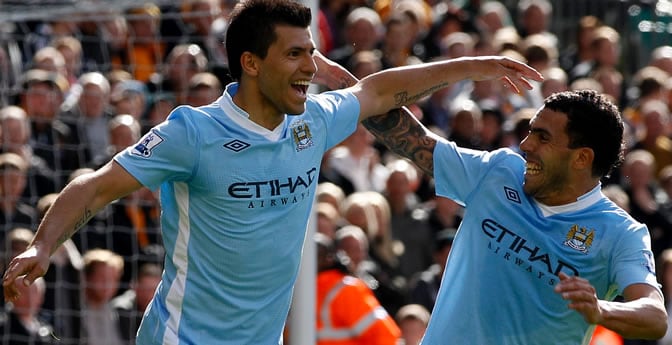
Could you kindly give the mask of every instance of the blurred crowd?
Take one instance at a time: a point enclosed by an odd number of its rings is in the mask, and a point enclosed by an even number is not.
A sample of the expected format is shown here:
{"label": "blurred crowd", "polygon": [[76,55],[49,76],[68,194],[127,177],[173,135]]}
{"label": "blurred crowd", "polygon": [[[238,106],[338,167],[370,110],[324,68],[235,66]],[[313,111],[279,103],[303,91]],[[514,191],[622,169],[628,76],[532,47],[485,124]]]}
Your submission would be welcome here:
{"label": "blurred crowd", "polygon": [[[621,53],[628,48],[618,28],[596,15],[576,18],[575,38],[564,42],[551,31],[552,3],[546,0],[523,0],[510,7],[499,1],[380,0],[322,0],[316,17],[318,50],[360,78],[384,69],[435,60],[484,55],[503,55],[526,62],[544,74],[545,80],[528,93],[515,94],[495,81],[459,82],[420,101],[410,109],[423,124],[463,147],[486,150],[506,147],[516,150],[527,133],[530,118],[548,95],[562,90],[593,89],[608,95],[621,110],[627,125],[625,164],[602,184],[604,193],[648,226],[659,267],[658,274],[666,298],[672,295],[672,59],[672,44],[654,48],[645,64],[634,71],[623,71]],[[0,220],[4,264],[27,246],[38,224],[61,189],[76,176],[94,171],[123,149],[136,143],[151,127],[163,121],[177,104],[200,106],[216,101],[230,81],[224,44],[228,14],[235,0],[186,0],[172,4],[141,3],[123,8],[100,9],[44,20],[16,21],[0,38]],[[351,136],[332,150],[323,160],[316,199],[317,229],[330,262],[320,274],[336,267],[364,283],[355,293],[373,294],[372,310],[381,306],[392,319],[386,321],[397,343],[417,345],[431,312],[446,259],[462,214],[462,207],[451,200],[434,196],[432,179],[376,142],[362,126]],[[141,315],[160,279],[163,250],[158,218],[161,212],[156,191],[143,189],[107,206],[54,254],[49,272],[13,303],[7,303],[0,318],[0,344],[132,344]],[[317,300],[318,315],[332,315],[318,321],[318,331],[356,325],[335,324],[339,307],[333,300]],[[329,286],[318,277],[318,298],[327,298]],[[672,344],[667,337],[657,344]]]}

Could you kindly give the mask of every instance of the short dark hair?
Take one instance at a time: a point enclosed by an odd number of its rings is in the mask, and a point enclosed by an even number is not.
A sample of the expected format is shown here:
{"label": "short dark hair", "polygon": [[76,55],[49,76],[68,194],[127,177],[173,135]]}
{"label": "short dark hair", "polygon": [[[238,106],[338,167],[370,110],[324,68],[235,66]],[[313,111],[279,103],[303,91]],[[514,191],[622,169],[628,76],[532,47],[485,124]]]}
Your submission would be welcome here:
{"label": "short dark hair", "polygon": [[569,148],[589,147],[594,151],[594,159],[592,169],[593,176],[608,177],[612,171],[622,164],[624,157],[624,124],[618,108],[603,95],[593,90],[563,91],[549,96],[544,102],[544,107],[548,109],[566,114],[569,119],[565,130],[569,137]]}
{"label": "short dark hair", "polygon": [[310,26],[312,17],[310,8],[298,2],[291,0],[245,0],[238,3],[231,12],[229,24],[226,35],[226,45],[230,74],[234,80],[240,80],[242,69],[240,62],[241,55],[247,51],[253,53],[261,58],[265,58],[269,47],[277,38],[275,30],[277,25],[286,25],[305,28]]}

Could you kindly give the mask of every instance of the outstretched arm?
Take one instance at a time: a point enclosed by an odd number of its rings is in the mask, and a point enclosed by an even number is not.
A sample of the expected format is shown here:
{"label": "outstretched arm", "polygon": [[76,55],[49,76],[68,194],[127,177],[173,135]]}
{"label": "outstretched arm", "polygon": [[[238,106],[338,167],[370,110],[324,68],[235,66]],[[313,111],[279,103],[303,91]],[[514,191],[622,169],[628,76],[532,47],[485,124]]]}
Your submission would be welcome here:
{"label": "outstretched arm", "polygon": [[392,109],[415,103],[424,97],[461,80],[469,79],[477,81],[482,80],[500,79],[506,86],[517,92],[532,88],[530,80],[540,81],[544,79],[539,72],[523,63],[506,57],[496,56],[482,57],[467,57],[420,64],[388,69],[375,73],[364,78],[350,88],[360,101],[360,120],[368,117],[386,113]]}
{"label": "outstretched arm", "polygon": [[[391,109],[388,113],[365,118],[362,123],[377,139],[395,153],[412,161],[428,175],[433,176],[433,151],[438,137],[421,124],[406,107]],[[319,69],[313,81],[332,89],[338,89],[353,86],[358,82],[357,78],[343,67],[325,57],[316,50],[314,58]]]}
{"label": "outstretched arm", "polygon": [[49,265],[49,258],[56,250],[62,244],[93,217],[98,211],[110,202],[120,198],[140,188],[141,184],[116,162],[112,161],[95,172],[78,177],[65,187],[48,211],[40,225],[34,238],[28,248],[11,261],[4,275],[3,283],[5,298],[8,302],[15,299],[19,293],[16,285],[18,276],[26,275],[22,282],[29,285],[37,278],[45,274]]}

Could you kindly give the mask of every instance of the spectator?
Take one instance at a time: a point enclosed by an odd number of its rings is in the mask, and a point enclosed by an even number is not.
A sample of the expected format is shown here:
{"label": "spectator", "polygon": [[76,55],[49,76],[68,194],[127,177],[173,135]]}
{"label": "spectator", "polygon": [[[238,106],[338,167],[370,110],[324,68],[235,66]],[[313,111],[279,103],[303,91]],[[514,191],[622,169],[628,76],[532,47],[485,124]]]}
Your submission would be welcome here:
{"label": "spectator", "polygon": [[668,248],[663,251],[658,258],[657,263],[658,267],[657,271],[658,273],[658,280],[662,287],[665,298],[667,312],[668,310],[668,329],[664,337],[658,341],[657,345],[672,345],[672,317],[669,317],[672,313],[672,248]]}
{"label": "spectator", "polygon": [[667,99],[666,86],[669,75],[658,67],[648,66],[638,70],[633,77],[632,82],[632,87],[629,91],[629,103],[623,111],[624,116],[634,128],[636,136],[642,131],[644,126],[641,111],[641,106],[645,103],[651,100],[659,100],[665,102]]}
{"label": "spectator", "polygon": [[417,304],[421,305],[429,311],[433,311],[447,259],[451,250],[453,241],[455,237],[456,232],[455,228],[447,228],[436,233],[433,249],[433,264],[415,276],[409,283],[409,303]]}
{"label": "spectator", "polygon": [[[406,281],[399,273],[399,260],[398,253],[399,245],[395,246],[390,231],[390,210],[386,200],[383,195],[376,192],[359,192],[348,195],[341,206],[341,212],[347,224],[356,226],[363,230],[367,238],[368,244],[359,244],[364,248],[369,248],[366,256],[370,259],[366,265],[360,264],[357,271],[360,277],[367,276],[373,277],[377,283],[371,286],[378,299],[388,312],[392,315],[404,304]],[[335,237],[339,237],[338,230]]]}
{"label": "spectator", "polygon": [[363,51],[369,51],[379,56],[380,52],[375,52],[384,35],[385,29],[379,14],[371,8],[362,6],[354,9],[347,15],[343,29],[344,44],[331,51],[328,55],[333,61],[343,66],[350,66],[351,59],[356,54]]}
{"label": "spectator", "polygon": [[380,158],[377,151],[374,147],[374,138],[362,125],[358,125],[357,130],[347,138],[338,146],[332,149],[329,154],[328,161],[329,166],[352,183],[356,191],[374,191],[381,192],[384,188],[384,182],[388,174],[385,166],[380,163]]}
{"label": "spectator", "polygon": [[489,40],[491,39],[496,31],[504,27],[512,27],[513,24],[509,10],[501,1],[488,1],[481,4],[476,20],[477,24],[485,38]]}
{"label": "spectator", "polygon": [[400,337],[401,333],[394,320],[380,304],[368,286],[349,271],[334,247],[333,241],[324,235],[317,233],[314,240],[317,244],[317,263],[318,267],[316,312],[317,318],[317,345],[333,344],[337,342],[342,343],[368,345],[396,345]]}
{"label": "spectator", "polygon": [[64,61],[64,74],[70,85],[74,85],[81,74],[82,62],[82,56],[83,54],[81,41],[73,36],[61,36],[56,38],[49,44],[59,51],[63,57]]}
{"label": "spectator", "polygon": [[27,228],[17,227],[6,232],[3,239],[2,256],[2,270],[6,269],[10,260],[25,250],[28,246],[34,235],[33,231]]}
{"label": "spectator", "polygon": [[182,2],[180,14],[186,27],[186,32],[184,32],[180,43],[185,43],[196,44],[204,51],[208,61],[214,63],[219,55],[217,46],[221,46],[222,41],[217,41],[217,37],[212,30],[214,22],[222,16],[222,9],[218,0],[190,0]]}
{"label": "spectator", "polygon": [[480,148],[486,150],[494,150],[503,147],[503,127],[505,119],[495,102],[489,101],[481,101],[478,106],[481,110],[482,115],[481,118],[481,128],[479,132],[479,138],[478,140]]}
{"label": "spectator", "polygon": [[338,229],[334,235],[336,249],[348,257],[347,265],[350,271],[365,282],[373,290],[377,289],[379,284],[371,273],[375,270],[376,263],[371,261],[369,254],[369,241],[364,232],[360,227],[353,225],[345,225]]}
{"label": "spectator", "polygon": [[39,319],[39,312],[42,304],[45,291],[45,284],[43,279],[39,278],[31,285],[27,286],[23,284],[24,277],[19,277],[21,293],[21,296],[11,303],[5,306],[0,324],[0,342],[4,344],[21,345],[35,345],[58,344],[53,336],[53,329],[49,324]]}
{"label": "spectator", "polygon": [[129,64],[128,67],[132,72],[133,78],[145,83],[149,81],[150,77],[155,71],[156,67],[162,64],[165,51],[165,45],[160,38],[160,25],[161,9],[156,5],[150,2],[136,6],[129,7],[125,12],[128,24],[128,30],[129,34],[127,51]]}
{"label": "spectator", "polygon": [[148,95],[147,90],[144,84],[137,80],[126,80],[115,85],[110,96],[110,100],[116,114],[129,114],[142,123],[148,104]]}
{"label": "spectator", "polygon": [[390,206],[391,214],[390,224],[391,234],[395,241],[401,244],[399,259],[399,271],[406,280],[410,280],[414,275],[428,267],[432,262],[431,253],[426,249],[431,247],[433,242],[433,234],[428,222],[428,212],[420,206],[419,200],[414,192],[418,185],[419,179],[416,168],[405,159],[396,159],[387,163],[387,167],[390,173],[386,183],[384,194]]}
{"label": "spectator", "polygon": [[620,34],[613,28],[609,26],[603,25],[594,30],[590,45],[591,47],[593,60],[576,65],[569,73],[570,78],[570,82],[576,79],[590,76],[596,70],[601,67],[617,68],[618,63],[621,55],[620,50]]}
{"label": "spectator", "polygon": [[459,225],[463,216],[463,207],[454,201],[448,198],[437,196],[435,195],[431,200],[425,203],[425,206],[429,213],[428,222],[433,231],[434,235],[445,229],[452,228],[456,229]]}
{"label": "spectator", "polygon": [[124,344],[134,345],[136,334],[145,311],[151,301],[153,295],[161,280],[162,269],[160,265],[153,263],[144,263],[140,267],[131,284],[130,288],[110,301],[111,306],[115,309],[119,320],[120,331]]}
{"label": "spectator", "polygon": [[341,217],[337,208],[332,204],[328,202],[317,202],[315,206],[316,210],[315,210],[317,222],[317,232],[321,233],[334,240],[336,231],[342,224]]}
{"label": "spectator", "polygon": [[99,72],[107,75],[110,72],[116,70],[130,70],[127,53],[128,45],[128,24],[125,17],[116,11],[111,10],[103,10],[79,22],[80,36],[82,47],[82,70],[85,72]]}
{"label": "spectator", "polygon": [[[38,69],[47,71],[61,75],[66,79],[68,87],[71,85],[67,78],[67,71],[64,58],[59,50],[51,46],[47,46],[38,50],[33,57],[31,67],[33,69]],[[67,94],[68,89],[66,89],[63,94]]]}
{"label": "spectator", "polygon": [[33,228],[37,222],[37,217],[35,208],[21,200],[26,185],[28,166],[27,162],[19,155],[12,153],[4,153],[0,155],[0,205],[1,209],[0,216],[1,229],[3,236],[11,229],[16,227]]}
{"label": "spectator", "polygon": [[525,38],[531,35],[540,34],[546,37],[550,46],[555,47],[558,45],[558,40],[557,36],[549,31],[552,17],[553,6],[551,2],[547,0],[523,0],[523,1],[518,2],[517,12],[518,10],[518,30],[522,38]]}
{"label": "spectator", "polygon": [[187,104],[194,106],[199,106],[212,104],[214,102],[221,96],[223,89],[219,79],[213,74],[209,72],[202,72],[196,74],[190,79],[186,98]]}
{"label": "spectator", "polygon": [[455,100],[451,107],[452,117],[448,139],[455,142],[464,147],[475,149],[480,147],[480,132],[482,125],[482,113],[480,107],[475,102],[468,99],[463,99],[461,100]]}
{"label": "spectator", "polygon": [[668,74],[672,75],[672,45],[661,45],[651,51],[650,56],[649,66],[653,66],[659,68],[664,71]]}
{"label": "spectator", "polygon": [[69,105],[70,108],[63,109],[62,118],[66,121],[70,122],[78,132],[78,137],[82,139],[82,144],[85,148],[85,157],[80,159],[86,163],[80,166],[90,166],[92,162],[99,160],[106,156],[106,150],[109,144],[108,123],[112,116],[110,109],[110,95],[111,91],[109,81],[100,72],[89,72],[82,75],[78,80],[77,88],[82,92],[76,97],[76,101]]}
{"label": "spectator", "polygon": [[672,138],[668,136],[668,129],[670,125],[670,112],[667,105],[663,101],[655,100],[651,100],[642,104],[640,111],[643,125],[643,130],[639,133],[639,137],[636,143],[632,146],[631,150],[643,149],[649,152],[653,155],[655,163],[653,170],[654,178],[658,177],[662,169],[666,166],[672,164]]}
{"label": "spectator", "polygon": [[382,69],[382,61],[379,52],[371,50],[363,50],[353,54],[344,66],[345,66],[358,78],[362,78],[368,75],[378,72]]}
{"label": "spectator", "polygon": [[79,151],[80,139],[77,135],[77,131],[59,119],[60,107],[70,86],[64,76],[58,73],[37,69],[33,69],[26,72],[23,77],[23,90],[21,106],[26,113],[31,123],[31,138],[29,142],[36,156],[44,159],[50,169],[56,173],[57,183],[56,188],[60,189],[70,172],[80,167],[83,163],[80,158],[85,155]]}
{"label": "spectator", "polygon": [[664,196],[664,192],[657,183],[654,173],[655,169],[655,157],[649,152],[641,149],[632,151],[626,154],[622,169],[622,185],[630,200],[630,215],[639,222],[646,224],[649,230],[651,238],[652,250],[656,256],[660,254],[662,250],[672,245],[672,223],[669,222],[670,217],[665,215],[661,206]]}
{"label": "spectator", "polygon": [[557,92],[567,91],[569,89],[567,73],[563,69],[559,67],[551,67],[541,72],[544,76],[544,81],[542,81],[540,88],[541,95],[544,99]]}
{"label": "spectator", "polygon": [[335,184],[330,182],[320,182],[317,187],[316,194],[316,202],[324,202],[329,203],[340,212],[341,204],[345,198],[346,195],[342,188]]}
{"label": "spectator", "polygon": [[412,22],[410,18],[403,14],[399,13],[393,13],[385,22],[385,33],[380,48],[382,55],[382,61],[383,69],[417,64],[421,62],[419,58],[411,54],[412,43],[415,38],[411,28]]}
{"label": "spectator", "polygon": [[147,84],[149,93],[151,94],[162,93],[171,93],[174,97],[177,104],[188,104],[186,99],[191,78],[198,73],[206,72],[208,65],[208,59],[204,52],[198,45],[192,44],[181,44],[174,47],[168,54],[164,67],[153,74]]}
{"label": "spectator", "polygon": [[624,104],[623,97],[625,90],[622,73],[615,67],[611,66],[603,66],[595,69],[590,76],[592,78],[599,82],[603,91],[603,93],[612,98],[612,102],[622,108]]}
{"label": "spectator", "polygon": [[562,51],[560,58],[559,65],[566,73],[572,70],[576,65],[588,64],[592,63],[594,56],[593,50],[591,48],[591,43],[594,32],[599,26],[603,25],[602,21],[597,17],[592,15],[587,15],[580,18],[575,31],[576,35],[573,39],[568,40],[568,44],[566,50]]}
{"label": "spectator", "polygon": [[87,345],[119,345],[123,344],[119,323],[116,312],[110,302],[117,293],[124,263],[122,257],[111,251],[103,249],[93,249],[84,253],[84,304],[82,309],[83,335]]}
{"label": "spectator", "polygon": [[666,193],[666,200],[663,205],[663,207],[665,210],[665,214],[672,215],[672,165],[668,165],[662,169],[660,173],[658,178],[660,186]]}
{"label": "spectator", "polygon": [[171,111],[174,109],[177,104],[173,94],[167,92],[165,93],[156,93],[151,96],[151,101],[147,113],[145,125],[146,129],[142,131],[145,132],[150,128],[153,127],[166,120]]}
{"label": "spectator", "polygon": [[401,345],[420,345],[423,336],[430,319],[430,313],[426,308],[418,304],[407,304],[400,309],[395,316],[395,319],[400,328],[402,335],[402,340]]}
{"label": "spectator", "polygon": [[[44,277],[46,288],[42,309],[46,320],[53,326],[54,332],[60,340],[59,344],[79,345],[81,332],[82,281],[83,261],[82,255],[73,241],[69,239],[62,244],[50,258],[51,267]],[[42,196],[37,204],[38,216],[42,219],[57,197],[56,192]]]}
{"label": "spectator", "polygon": [[56,191],[56,186],[55,173],[42,158],[35,155],[32,148],[29,144],[31,136],[31,128],[26,113],[22,108],[15,106],[8,106],[0,109],[0,137],[2,140],[0,143],[0,152],[5,153],[14,153],[22,157],[28,164],[26,187],[22,197],[29,205],[35,205],[38,199],[42,196]]}

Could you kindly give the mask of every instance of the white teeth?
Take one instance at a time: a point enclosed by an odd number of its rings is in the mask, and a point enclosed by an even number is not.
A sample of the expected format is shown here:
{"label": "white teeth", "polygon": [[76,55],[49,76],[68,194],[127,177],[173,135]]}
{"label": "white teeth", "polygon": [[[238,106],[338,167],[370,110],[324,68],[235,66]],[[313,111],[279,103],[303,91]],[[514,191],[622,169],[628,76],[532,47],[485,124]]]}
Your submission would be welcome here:
{"label": "white teeth", "polygon": [[310,85],[310,81],[308,80],[304,80],[300,81],[297,81],[292,84],[296,85],[308,86]]}
{"label": "white teeth", "polygon": [[525,168],[526,166],[526,173],[531,174],[536,174],[540,173],[541,169],[541,167],[537,164],[530,163],[526,163]]}

